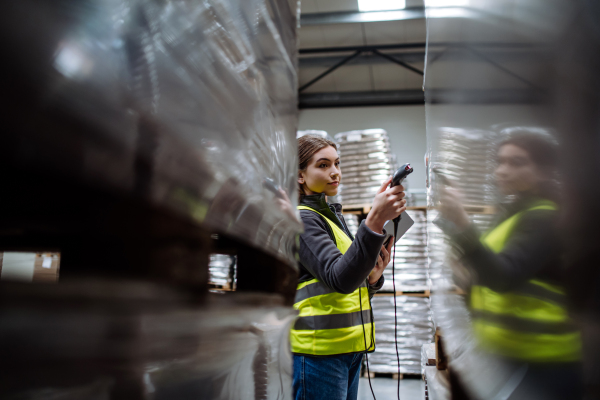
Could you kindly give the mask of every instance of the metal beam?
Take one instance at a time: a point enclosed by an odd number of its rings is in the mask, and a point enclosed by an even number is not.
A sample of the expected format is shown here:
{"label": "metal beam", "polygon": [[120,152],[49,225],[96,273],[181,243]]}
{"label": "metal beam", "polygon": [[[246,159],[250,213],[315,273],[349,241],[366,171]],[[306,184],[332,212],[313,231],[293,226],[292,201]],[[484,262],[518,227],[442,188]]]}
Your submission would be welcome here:
{"label": "metal beam", "polygon": [[401,66],[422,76],[424,75],[424,72],[408,64],[389,55],[384,53],[379,52],[378,50],[374,50],[373,53],[394,63]]}
{"label": "metal beam", "polygon": [[299,96],[299,109],[320,108],[349,107],[407,105],[423,105],[426,99],[428,104],[538,104],[543,98],[541,92],[532,88],[530,89],[507,89],[473,90],[429,89],[425,93],[420,89],[366,92],[309,93],[304,93]]}
{"label": "metal beam", "polygon": [[349,92],[327,93],[310,93],[300,94],[299,99],[299,109],[316,108],[347,107],[368,106],[404,105],[419,104],[424,104],[424,94],[422,90],[418,89],[412,90],[381,91],[371,92]]}
{"label": "metal beam", "polygon": [[[538,43],[526,43],[494,42],[471,42],[467,43],[455,42],[434,42],[429,44],[429,49],[436,48],[442,49],[447,48],[475,48],[479,50],[535,50],[539,51],[544,50],[548,51],[548,46]],[[366,52],[391,50],[414,49],[426,49],[426,42],[416,42],[414,43],[404,43],[383,45],[349,46],[309,48],[299,49],[299,55],[308,54],[329,53],[350,52],[359,51]]]}
{"label": "metal beam", "polygon": [[[375,50],[383,50],[406,49],[410,49],[419,48],[425,49],[427,43],[423,42],[419,42],[415,43],[406,43],[386,45],[357,46],[342,46],[334,47],[312,48],[299,49],[299,54],[311,54],[326,53],[349,52],[359,51],[364,52],[368,51],[371,52]],[[439,46],[438,44],[434,44],[432,45]]]}
{"label": "metal beam", "polygon": [[345,58],[336,64],[307,83],[301,86],[298,91],[301,92],[329,74],[359,55],[362,51],[356,51],[355,53]]}
{"label": "metal beam", "polygon": [[[541,49],[530,49],[526,50],[517,48],[518,49],[492,49],[494,52],[486,52],[488,57],[492,55],[496,63],[500,63],[517,61],[522,62],[534,62],[547,54]],[[326,68],[339,62],[348,55],[341,53],[319,54],[305,54],[299,58],[299,64],[300,68]],[[464,51],[457,52],[452,48],[437,48],[434,50],[430,49],[428,53],[428,65],[433,64],[443,56],[445,61],[464,61],[467,59],[479,62],[487,62],[487,60]],[[423,63],[425,59],[425,50],[416,50],[414,51],[388,51],[385,54],[405,63]],[[372,52],[364,51],[352,63],[352,65],[378,65],[389,62],[380,57],[371,57]]]}
{"label": "metal beam", "polygon": [[415,7],[402,10],[363,12],[340,12],[318,13],[302,14],[300,18],[300,27],[332,24],[355,23],[410,20],[421,19],[425,19],[425,9],[422,7]]}
{"label": "metal beam", "polygon": [[[300,68],[306,68],[317,67],[319,68],[328,67],[339,62],[347,56],[344,55],[334,55],[303,56],[299,58],[299,64]],[[397,59],[406,63],[423,63],[425,59],[425,51],[412,51],[410,52],[403,52],[387,53],[387,54]],[[368,52],[362,52],[352,63],[352,65],[378,65],[389,62],[379,57],[371,57]],[[438,53],[437,51],[428,53],[431,56]]]}

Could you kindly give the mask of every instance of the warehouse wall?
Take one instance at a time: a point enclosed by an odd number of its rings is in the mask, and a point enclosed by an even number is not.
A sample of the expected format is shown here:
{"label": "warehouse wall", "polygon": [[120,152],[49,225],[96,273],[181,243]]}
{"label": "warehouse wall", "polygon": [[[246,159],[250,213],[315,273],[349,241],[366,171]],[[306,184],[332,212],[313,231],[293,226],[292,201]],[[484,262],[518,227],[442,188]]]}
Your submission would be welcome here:
{"label": "warehouse wall", "polygon": [[344,108],[310,109],[300,110],[299,126],[300,130],[310,129],[325,130],[332,136],[340,132],[363,129],[380,128],[384,129],[389,133],[392,150],[397,156],[400,164],[408,162],[416,169],[408,181],[410,189],[425,189],[425,179],[424,156],[426,148],[425,106],[412,106],[359,107]]}

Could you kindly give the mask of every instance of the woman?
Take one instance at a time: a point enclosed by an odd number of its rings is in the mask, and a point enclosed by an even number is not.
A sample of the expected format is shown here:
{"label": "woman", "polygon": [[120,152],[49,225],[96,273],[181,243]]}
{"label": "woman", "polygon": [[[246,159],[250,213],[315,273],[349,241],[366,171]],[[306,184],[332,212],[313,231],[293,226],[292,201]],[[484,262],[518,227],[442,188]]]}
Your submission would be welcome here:
{"label": "woman", "polygon": [[383,183],[376,196],[367,219],[360,225],[355,238],[349,232],[341,213],[341,204],[327,204],[327,196],[336,196],[342,175],[336,146],[333,142],[317,136],[307,135],[298,139],[299,155],[298,181],[300,194],[300,213],[305,231],[300,237],[299,249],[300,277],[294,306],[300,314],[291,332],[291,341],[294,358],[293,390],[296,400],[324,399],[333,400],[356,399],[362,358],[365,352],[371,352],[375,349],[373,323],[369,297],[383,286],[382,274],[390,259],[390,252],[394,239],[386,248],[382,246],[385,239],[384,224],[406,210],[402,185],[387,189],[391,181],[391,177]]}
{"label": "woman", "polygon": [[474,332],[481,348],[497,356],[518,371],[526,371],[507,384],[517,388],[506,399],[576,399],[581,397],[580,366],[580,336],[567,313],[560,245],[556,225],[558,218],[559,189],[556,183],[558,153],[556,146],[548,136],[526,128],[513,129],[508,139],[500,144],[497,155],[498,161],[495,176],[499,190],[515,200],[503,206],[496,226],[482,236],[478,233],[461,204],[460,192],[452,188],[443,188],[440,209],[441,216],[452,224],[439,224],[451,236],[462,252],[462,263],[471,273],[470,303]]}

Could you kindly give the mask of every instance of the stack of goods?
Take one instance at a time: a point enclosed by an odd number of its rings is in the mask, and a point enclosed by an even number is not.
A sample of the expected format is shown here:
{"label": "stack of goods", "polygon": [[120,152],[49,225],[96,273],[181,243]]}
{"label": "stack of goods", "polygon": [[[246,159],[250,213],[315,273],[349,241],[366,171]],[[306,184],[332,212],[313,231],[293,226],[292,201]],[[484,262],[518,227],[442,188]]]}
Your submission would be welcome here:
{"label": "stack of goods", "polygon": [[461,191],[464,197],[465,204],[472,205],[493,205],[496,201],[496,193],[492,175],[495,159],[493,152],[494,146],[494,136],[492,132],[476,130],[468,130],[456,128],[442,128],[438,146],[438,153],[435,158],[434,168],[451,180],[456,187]]}
{"label": "stack of goods", "polygon": [[[492,132],[477,130],[469,130],[457,128],[441,128],[435,156],[432,163],[432,168],[441,174],[431,174],[434,196],[429,203],[434,203],[438,200],[435,196],[444,182],[440,175],[451,181],[454,186],[463,194],[464,205],[482,208],[495,205],[497,197],[493,180],[493,172],[495,161],[494,153],[496,138]],[[429,269],[431,282],[436,289],[447,289],[453,287],[455,278],[449,264],[456,261],[448,245],[448,241],[440,228],[433,223],[437,216],[437,212],[432,210],[428,213]],[[493,214],[470,214],[471,219],[480,231],[486,231],[494,218]]]}
{"label": "stack of goods", "polygon": [[391,175],[395,167],[395,162],[391,154],[389,139],[386,131],[382,129],[365,130],[345,132],[336,134],[335,139],[337,143],[342,165],[343,176],[338,197],[338,201],[346,207],[367,205],[371,203],[383,181]]}
{"label": "stack of goods", "polygon": [[223,288],[233,289],[235,279],[236,257],[231,255],[221,254],[211,254],[209,264],[209,284]]}
{"label": "stack of goods", "polygon": [[454,287],[452,271],[447,265],[447,256],[449,248],[446,236],[434,222],[438,215],[438,210],[430,209],[427,214],[427,232],[428,254],[428,269],[429,281],[433,290],[449,289]]}
{"label": "stack of goods", "polygon": [[[0,229],[4,243],[34,252],[61,249],[62,268],[57,253],[3,256],[5,273],[14,277],[25,268],[28,280],[36,280],[36,273],[43,270],[45,282],[60,270],[61,284],[3,284],[0,312],[0,399],[191,399],[220,400],[292,398],[291,356],[288,335],[297,313],[282,295],[297,275],[295,243],[303,225],[280,204],[275,185],[288,191],[292,208],[296,206],[297,147],[294,137],[298,121],[297,5],[287,0],[139,1],[66,0],[39,2],[0,2],[0,41],[12,54],[2,60],[4,84],[0,93],[5,129],[0,140],[7,155],[0,160],[3,187]],[[258,277],[237,279],[244,291],[219,295],[207,294],[210,248],[224,248],[237,252],[238,265],[256,263]]]}
{"label": "stack of goods", "polygon": [[343,217],[350,232],[353,236],[355,236],[357,231],[360,224],[358,218],[358,216],[353,214],[343,214]]}
{"label": "stack of goods", "polygon": [[[430,309],[429,298],[408,296],[396,296],[397,312],[397,332],[398,350],[400,358],[400,373],[421,374],[421,351],[423,344],[432,343],[434,336],[434,328]],[[394,296],[377,296],[371,299],[375,323],[376,351],[369,356],[369,363],[370,371],[384,373],[397,373],[397,358],[394,337]]]}
{"label": "stack of goods", "polygon": [[408,189],[408,185],[404,185],[405,187],[405,191],[406,195],[405,199],[407,200],[407,206],[427,206],[427,189]]}
{"label": "stack of goods", "polygon": [[[414,224],[395,245],[395,287],[396,291],[423,291],[429,289],[428,283],[427,264],[427,219],[424,211],[418,210],[407,210],[406,213],[414,220]],[[394,290],[392,280],[393,276],[392,271],[392,266],[390,263],[384,272],[385,282],[381,290],[391,292]],[[393,249],[392,250],[392,257],[394,256]]]}

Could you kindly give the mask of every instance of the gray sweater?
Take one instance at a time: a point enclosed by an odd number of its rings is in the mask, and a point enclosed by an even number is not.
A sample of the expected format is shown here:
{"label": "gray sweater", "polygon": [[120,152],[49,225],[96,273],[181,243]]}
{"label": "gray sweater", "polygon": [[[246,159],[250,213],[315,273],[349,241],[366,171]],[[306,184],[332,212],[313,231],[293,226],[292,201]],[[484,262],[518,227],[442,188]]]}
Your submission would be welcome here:
{"label": "gray sweater", "polygon": [[[323,218],[314,212],[306,210],[300,210],[300,215],[304,225],[304,232],[300,237],[299,253],[300,267],[300,276],[299,283],[316,278],[335,291],[344,294],[352,293],[367,279],[369,274],[376,264],[377,259],[386,234],[379,234],[372,231],[362,222],[354,239],[348,229],[341,213],[343,207],[338,203],[328,204],[323,193],[309,196],[302,196],[300,204],[314,209],[324,215],[344,231],[354,242],[343,256],[335,244],[333,234],[329,225]],[[384,280],[383,276],[373,285],[369,285],[369,291],[370,297],[383,286]]]}

